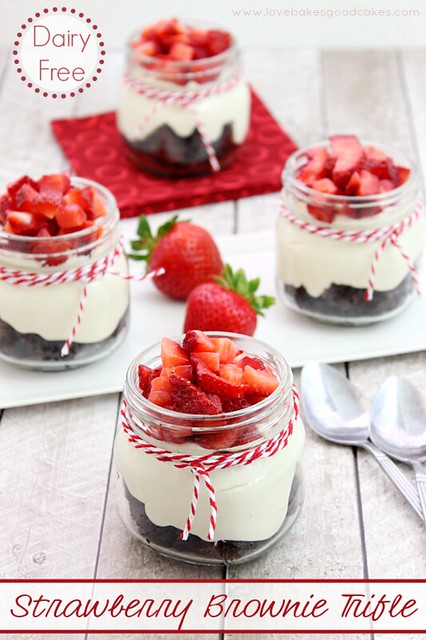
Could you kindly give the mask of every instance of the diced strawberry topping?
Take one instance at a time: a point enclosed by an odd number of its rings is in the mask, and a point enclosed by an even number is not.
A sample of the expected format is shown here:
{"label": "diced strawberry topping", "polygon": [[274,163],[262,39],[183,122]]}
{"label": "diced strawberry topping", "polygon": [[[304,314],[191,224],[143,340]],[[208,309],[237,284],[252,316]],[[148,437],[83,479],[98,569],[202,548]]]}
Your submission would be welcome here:
{"label": "diced strawberry topping", "polygon": [[41,230],[42,223],[38,217],[31,213],[26,212],[10,211],[7,217],[6,223],[4,228],[5,232],[18,235],[29,236],[35,235]]}
{"label": "diced strawberry topping", "polygon": [[34,202],[38,195],[38,192],[28,183],[24,183],[14,194],[14,207],[19,211],[25,211],[33,213],[32,208]]}
{"label": "diced strawberry topping", "polygon": [[327,202],[325,197],[321,198],[320,194],[362,198],[390,191],[407,181],[410,175],[410,170],[404,167],[396,166],[393,160],[383,151],[371,145],[362,146],[356,136],[350,135],[335,135],[330,137],[330,151],[325,147],[315,147],[305,152],[308,162],[297,171],[296,177],[314,190],[318,192],[317,203],[310,203],[306,206],[310,214],[321,222],[332,223],[337,213],[356,218],[377,215],[382,210],[380,206],[365,206],[361,203],[342,202]]}
{"label": "diced strawberry topping", "polygon": [[330,137],[331,152],[333,157],[336,159],[332,173],[333,182],[340,186],[346,185],[354,171],[357,171],[363,158],[363,150],[356,136],[346,135],[335,135]]}
{"label": "diced strawberry topping", "polygon": [[195,358],[199,361],[203,363],[206,367],[215,373],[219,373],[220,363],[220,357],[219,353],[215,352],[200,352],[195,354],[194,354],[193,358]]}
{"label": "diced strawberry topping", "polygon": [[203,332],[198,330],[191,330],[186,333],[182,344],[183,348],[188,354],[192,353],[209,352],[216,352],[216,346],[212,339]]}
{"label": "diced strawberry topping", "polygon": [[317,147],[309,150],[306,155],[308,159],[308,161],[298,173],[298,179],[305,183],[306,185],[311,186],[315,181],[323,178],[326,176],[327,170],[326,164],[328,159],[328,154],[325,147]]}
{"label": "diced strawberry topping", "polygon": [[41,192],[48,190],[58,191],[62,194],[65,194],[70,188],[71,184],[69,176],[65,174],[48,174],[50,175],[45,175],[40,178],[37,184],[38,186],[38,190]]}
{"label": "diced strawberry topping", "polygon": [[223,400],[227,399],[243,397],[246,390],[245,385],[236,385],[217,375],[211,371],[200,362],[197,360],[194,362],[195,366],[196,377],[198,385],[205,391],[216,394]]}
{"label": "diced strawberry topping", "polygon": [[173,410],[187,413],[205,415],[214,415],[222,413],[222,403],[217,395],[207,393],[185,378],[180,378],[176,373],[171,373],[169,379],[171,387],[172,404]]}
{"label": "diced strawberry topping", "polygon": [[219,352],[220,362],[222,364],[231,363],[237,354],[238,352],[238,347],[231,339],[227,338],[211,338],[211,342],[213,343],[215,351]]}
{"label": "diced strawberry topping", "polygon": [[172,59],[180,61],[188,61],[193,59],[194,55],[194,49],[189,45],[182,42],[176,42],[171,46],[169,54]]}
{"label": "diced strawberry topping", "polygon": [[230,364],[225,364],[221,367],[220,372],[220,376],[226,380],[234,385],[241,385],[243,380],[243,369],[235,364],[229,363]]}
{"label": "diced strawberry topping", "polygon": [[151,390],[151,384],[154,378],[158,377],[160,373],[161,368],[152,369],[141,364],[139,364],[138,369],[138,384],[141,391],[144,397],[148,398]]}
{"label": "diced strawberry topping", "polygon": [[175,367],[181,365],[187,365],[189,362],[188,355],[180,345],[174,341],[173,341],[168,338],[163,338],[161,346],[161,356],[162,362],[164,367]]}
{"label": "diced strawberry topping", "polygon": [[271,394],[277,387],[279,383],[273,372],[256,369],[248,365],[244,368],[243,375],[243,382],[247,385],[249,392],[267,396]]}
{"label": "diced strawberry topping", "polygon": [[[36,235],[40,238],[54,237],[71,233],[93,227],[93,234],[86,235],[83,242],[89,243],[101,237],[103,231],[101,226],[94,227],[95,219],[105,216],[107,212],[103,199],[96,189],[91,186],[82,189],[72,186],[69,176],[65,174],[48,174],[41,177],[37,182],[28,177],[24,176],[9,186],[7,193],[0,198],[0,224],[5,232],[20,235]],[[61,244],[52,242],[51,248],[48,243],[40,242],[30,249],[34,253],[59,253]],[[51,259],[50,264],[59,264],[64,261],[63,257],[56,257]],[[24,216],[16,216],[17,212],[29,214]],[[38,232],[45,229],[47,235]],[[67,249],[74,248],[70,245]]]}
{"label": "diced strawberry topping", "polygon": [[229,429],[212,433],[208,433],[197,435],[196,440],[197,444],[205,449],[216,450],[222,450],[231,448],[236,444],[238,437],[238,429]]}
{"label": "diced strawberry topping", "polygon": [[86,221],[87,217],[85,212],[79,205],[73,204],[64,204],[59,207],[56,215],[56,219],[60,227],[64,230],[77,229],[83,225]]}
{"label": "diced strawberry topping", "polygon": [[366,196],[376,194],[380,192],[380,181],[378,177],[369,171],[365,170],[361,170],[359,175],[360,179],[360,182],[358,190],[357,195],[362,196]]}

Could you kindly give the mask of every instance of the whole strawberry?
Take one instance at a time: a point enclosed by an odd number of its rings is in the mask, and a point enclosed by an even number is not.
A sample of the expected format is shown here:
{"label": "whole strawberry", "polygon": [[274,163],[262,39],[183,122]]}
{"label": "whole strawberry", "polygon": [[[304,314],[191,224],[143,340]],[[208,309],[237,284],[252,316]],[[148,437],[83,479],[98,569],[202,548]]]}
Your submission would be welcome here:
{"label": "whole strawberry", "polygon": [[157,236],[153,236],[148,222],[145,216],[140,216],[137,232],[140,238],[131,242],[132,249],[141,253],[129,254],[130,258],[147,261],[147,270],[151,271],[164,267],[165,274],[153,278],[154,283],[161,292],[174,299],[185,300],[194,287],[211,280],[212,276],[222,272],[223,264],[219,251],[212,237],[206,230],[199,226],[186,221],[179,221],[176,215],[158,229]]}
{"label": "whole strawberry", "polygon": [[214,282],[202,284],[195,288],[188,297],[184,328],[184,332],[194,329],[205,331],[223,331],[244,334],[253,336],[257,325],[257,315],[263,315],[262,310],[271,306],[275,301],[273,297],[255,295],[260,283],[259,279],[248,281],[243,270],[239,269],[235,274],[229,265],[226,265],[222,275],[214,277]]}

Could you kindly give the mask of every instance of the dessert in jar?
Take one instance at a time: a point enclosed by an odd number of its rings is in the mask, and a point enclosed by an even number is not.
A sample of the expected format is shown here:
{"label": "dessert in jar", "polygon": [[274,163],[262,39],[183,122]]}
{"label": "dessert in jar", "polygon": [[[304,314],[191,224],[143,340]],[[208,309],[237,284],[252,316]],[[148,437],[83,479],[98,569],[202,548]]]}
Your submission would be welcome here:
{"label": "dessert in jar", "polygon": [[9,186],[6,193],[0,198],[0,358],[11,363],[29,368],[48,370],[60,370],[87,364],[107,355],[121,342],[127,330],[129,310],[129,289],[127,279],[127,262],[118,233],[119,212],[113,195],[99,184],[80,178],[70,178],[65,174],[45,175],[37,181],[25,176]]}
{"label": "dessert in jar", "polygon": [[192,563],[211,564],[239,563],[258,557],[286,533],[299,513],[302,497],[300,465],[304,442],[304,427],[298,415],[297,393],[292,386],[292,373],[284,358],[275,350],[251,337],[233,334],[190,331],[177,341],[166,338],[137,356],[127,372],[121,423],[118,428],[115,444],[115,460],[120,476],[119,510],[123,521],[132,535],[148,547],[164,555]]}
{"label": "dessert in jar", "polygon": [[278,273],[277,278],[279,293],[285,304],[295,310],[323,321],[352,325],[364,324],[389,318],[403,310],[419,292],[418,267],[424,243],[425,223],[416,169],[405,155],[393,149],[360,141],[352,135],[334,135],[328,141],[296,152],[289,158],[284,169],[282,201],[277,230]]}
{"label": "dessert in jar", "polygon": [[240,72],[239,52],[233,36],[225,31],[202,24],[183,24],[175,18],[148,26],[132,37],[128,46],[127,65],[121,88],[117,113],[117,126],[123,137],[130,159],[140,168],[159,174],[174,176],[202,174],[220,170],[231,162],[237,149],[244,141],[248,132],[250,115],[250,91]]}

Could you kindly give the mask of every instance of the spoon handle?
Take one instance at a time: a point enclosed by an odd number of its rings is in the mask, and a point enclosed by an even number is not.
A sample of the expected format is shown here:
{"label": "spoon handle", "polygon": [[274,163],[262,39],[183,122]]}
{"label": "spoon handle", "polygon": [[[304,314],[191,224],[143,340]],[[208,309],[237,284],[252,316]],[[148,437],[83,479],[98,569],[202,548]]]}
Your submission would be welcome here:
{"label": "spoon handle", "polygon": [[422,509],[423,513],[423,518],[426,524],[426,473],[423,467],[420,462],[413,462],[412,465],[415,473],[417,488],[420,499]]}
{"label": "spoon handle", "polygon": [[[410,481],[393,461],[382,451],[378,447],[372,443],[367,441],[362,446],[371,453],[390,479],[398,489],[405,497],[421,519],[424,519],[421,501],[415,488]],[[423,487],[425,494],[425,502],[426,500],[426,476],[425,474]]]}

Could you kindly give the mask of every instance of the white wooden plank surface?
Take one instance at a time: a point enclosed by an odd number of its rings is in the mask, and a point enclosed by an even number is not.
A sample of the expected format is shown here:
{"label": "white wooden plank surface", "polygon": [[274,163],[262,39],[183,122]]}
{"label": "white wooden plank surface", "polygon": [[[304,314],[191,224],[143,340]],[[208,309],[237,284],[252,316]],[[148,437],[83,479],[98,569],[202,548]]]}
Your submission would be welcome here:
{"label": "white wooden plank surface", "polygon": [[[323,126],[321,118],[320,57],[318,51],[301,49],[288,50],[284,49],[260,50],[256,49],[244,52],[244,70],[249,80],[276,119],[298,146],[307,145],[323,137]],[[238,201],[238,229],[239,233],[250,232],[274,227],[278,213],[278,193],[269,195],[246,198]]]}

